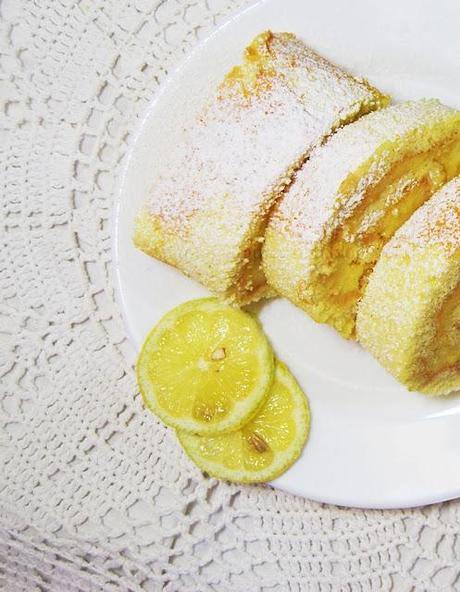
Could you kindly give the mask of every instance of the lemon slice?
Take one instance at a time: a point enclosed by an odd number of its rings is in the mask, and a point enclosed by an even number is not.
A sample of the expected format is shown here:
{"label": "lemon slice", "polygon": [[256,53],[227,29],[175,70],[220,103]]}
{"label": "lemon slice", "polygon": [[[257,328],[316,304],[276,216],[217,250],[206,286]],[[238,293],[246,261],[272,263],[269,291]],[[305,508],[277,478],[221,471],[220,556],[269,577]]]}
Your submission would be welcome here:
{"label": "lemon slice", "polygon": [[241,483],[249,483],[269,481],[278,476],[290,467],[298,458],[306,441],[309,432],[310,416],[307,399],[290,372],[281,362],[277,361],[274,382],[267,398],[254,418],[237,431],[231,433],[213,436],[199,436],[179,431],[177,433],[179,440],[188,456],[205,472],[215,477]]}
{"label": "lemon slice", "polygon": [[257,321],[247,313],[227,305],[214,298],[207,298],[187,302],[173,309],[163,317],[146,338],[137,363],[137,376],[140,389],[146,405],[168,425],[197,434],[214,434],[237,429],[253,415],[269,392],[274,373],[274,362],[272,350]]}

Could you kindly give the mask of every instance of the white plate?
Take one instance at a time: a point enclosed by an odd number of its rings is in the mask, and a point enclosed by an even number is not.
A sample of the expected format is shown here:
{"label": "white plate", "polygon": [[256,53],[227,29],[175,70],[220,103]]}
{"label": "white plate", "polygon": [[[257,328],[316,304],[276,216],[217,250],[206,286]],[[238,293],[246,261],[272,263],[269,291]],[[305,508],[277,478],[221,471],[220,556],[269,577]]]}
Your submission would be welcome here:
{"label": "white plate", "polygon": [[[460,107],[460,37],[458,30],[460,7],[457,0],[442,0],[421,3],[417,0],[347,0],[269,0],[256,4],[229,21],[195,49],[153,100],[133,142],[127,165],[121,178],[119,197],[114,220],[114,257],[119,297],[128,331],[138,347],[151,326],[169,309],[179,303],[206,294],[205,290],[173,269],[135,250],[131,242],[133,219],[151,184],[155,169],[180,136],[178,131],[182,123],[192,116],[208,91],[240,57],[242,50],[254,35],[265,29],[293,31],[327,57],[369,80],[398,99],[434,96],[453,106]],[[384,508],[420,505],[460,496],[460,397],[433,400],[405,390],[356,344],[344,341],[330,329],[316,324],[288,302],[280,299],[260,306],[259,316],[278,356],[287,363],[310,398],[312,413],[312,428],[309,442],[300,460],[286,473],[273,483],[275,487],[316,500],[349,506]]]}

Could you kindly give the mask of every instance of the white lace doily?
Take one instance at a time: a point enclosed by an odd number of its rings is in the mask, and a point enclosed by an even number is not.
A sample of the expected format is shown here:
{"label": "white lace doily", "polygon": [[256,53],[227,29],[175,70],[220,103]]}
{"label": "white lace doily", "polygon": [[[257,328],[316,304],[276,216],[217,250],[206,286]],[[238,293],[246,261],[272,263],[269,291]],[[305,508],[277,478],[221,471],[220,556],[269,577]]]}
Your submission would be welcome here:
{"label": "white lace doily", "polygon": [[140,403],[132,368],[133,352],[127,342],[113,296],[110,274],[110,218],[115,179],[137,118],[161,81],[186,50],[230,12],[248,3],[244,0],[4,0],[0,3],[1,201],[0,300],[0,464],[0,589],[9,591],[153,591],[176,592],[423,591],[460,590],[460,503],[453,502],[410,511],[355,511],[320,505],[263,487],[236,487],[205,478],[185,459],[174,438]]}

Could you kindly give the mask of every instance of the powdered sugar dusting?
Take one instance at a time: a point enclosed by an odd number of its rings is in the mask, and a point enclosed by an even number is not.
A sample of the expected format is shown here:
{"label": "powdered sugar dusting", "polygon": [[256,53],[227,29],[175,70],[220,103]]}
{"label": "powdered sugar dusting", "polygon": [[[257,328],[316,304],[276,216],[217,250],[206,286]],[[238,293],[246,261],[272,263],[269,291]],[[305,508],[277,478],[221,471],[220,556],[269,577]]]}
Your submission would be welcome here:
{"label": "powdered sugar dusting", "polygon": [[[407,134],[414,134],[414,142],[420,152],[430,148],[432,136],[422,134],[427,127],[451,118],[456,112],[435,100],[423,100],[396,105],[371,114],[345,127],[332,136],[324,145],[317,148],[296,176],[295,181],[283,199],[271,223],[277,231],[293,234],[301,239],[307,253],[314,243],[330,233],[348,217],[362,201],[368,188],[381,180],[392,162],[396,162],[405,155],[400,151],[397,141]],[[371,158],[375,158],[369,169],[357,177],[355,190],[348,194],[341,194],[342,183]]]}
{"label": "powdered sugar dusting", "polygon": [[247,96],[242,95],[237,86],[224,83],[210,100],[193,126],[185,131],[183,143],[172,156],[167,168],[156,181],[149,199],[150,212],[160,214],[166,219],[183,223],[190,212],[208,207],[211,202],[222,195],[233,196],[234,206],[251,215],[260,203],[262,195],[269,193],[278,185],[289,183],[290,177],[283,178],[293,163],[297,161],[344,119],[350,118],[364,108],[362,103],[368,103],[368,111],[377,106],[380,99],[374,90],[350,77],[306,47],[304,43],[289,34],[275,34],[271,40],[270,49],[274,72],[263,74],[265,85],[263,91]]}
{"label": "powdered sugar dusting", "polygon": [[433,394],[446,394],[460,387],[460,371],[456,355],[458,339],[458,317],[459,305],[457,292],[460,284],[459,252],[460,248],[460,175],[446,185],[414,213],[410,219],[398,230],[384,248],[380,259],[375,267],[358,311],[357,326],[359,340],[384,366],[411,389]]}
{"label": "powdered sugar dusting", "polygon": [[413,247],[420,247],[427,249],[434,245],[442,247],[448,256],[460,248],[460,176],[456,178],[446,185],[421,207],[414,214],[400,229],[384,249],[384,253],[389,255],[397,252],[412,251]]}
{"label": "powdered sugar dusting", "polygon": [[[196,215],[205,216],[208,211],[231,218],[231,225],[210,224],[203,233],[201,245],[188,245],[184,267],[201,256],[203,244],[209,254],[226,248],[228,273],[237,259],[238,251],[254,224],[255,216],[263,217],[284,188],[291,182],[292,175],[314,146],[345,121],[351,120],[386,103],[387,99],[365,83],[355,79],[321,58],[293,35],[266,33],[262,57],[263,65],[256,75],[256,80],[240,81],[229,76],[209,100],[196,121],[184,131],[182,142],[169,157],[167,164],[154,181],[147,205],[148,211],[160,220],[164,227],[187,240]],[[208,269],[215,262],[206,260],[203,264]],[[251,68],[251,55],[247,52],[246,60]],[[226,266],[221,256],[218,264]]]}
{"label": "powdered sugar dusting", "polygon": [[306,149],[306,139],[322,137],[328,130],[327,124],[310,118],[303,110],[294,93],[276,81],[269,92],[258,98],[244,101],[236,94],[219,98],[208,105],[193,129],[184,135],[184,142],[171,157],[168,169],[157,179],[149,200],[149,208],[152,213],[161,215],[167,224],[177,225],[178,232],[184,231],[188,216],[196,211],[204,212],[218,201],[227,201],[225,206],[252,216],[257,210],[264,195],[269,194],[276,186],[289,183],[290,178],[287,174],[290,166],[299,159]]}

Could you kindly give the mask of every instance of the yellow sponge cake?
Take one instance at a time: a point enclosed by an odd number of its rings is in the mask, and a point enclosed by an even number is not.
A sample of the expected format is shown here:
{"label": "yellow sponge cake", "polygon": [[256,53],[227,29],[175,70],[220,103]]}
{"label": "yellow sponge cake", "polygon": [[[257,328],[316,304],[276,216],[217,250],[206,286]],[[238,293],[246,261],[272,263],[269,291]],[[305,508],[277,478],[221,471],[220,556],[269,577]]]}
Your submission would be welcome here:
{"label": "yellow sponge cake", "polygon": [[305,310],[317,321],[331,324],[345,337],[354,338],[357,305],[365,289],[370,274],[385,244],[412,213],[445,183],[460,173],[460,113],[434,100],[424,100],[397,105],[368,115],[336,132],[326,143],[315,150],[299,172],[273,214],[267,229],[263,255],[264,270],[269,283],[278,292]]}
{"label": "yellow sponge cake", "polygon": [[362,80],[357,80],[318,55],[292,34],[265,32],[255,38],[246,50],[242,64],[232,69],[191,126],[185,131],[183,142],[170,157],[167,165],[154,180],[152,191],[136,221],[134,240],[136,246],[148,254],[172,265],[199,281],[215,293],[236,304],[245,304],[267,294],[267,286],[261,267],[261,251],[267,220],[276,201],[291,182],[294,172],[304,161],[311,149],[338,127],[387,104],[388,99]]}
{"label": "yellow sponge cake", "polygon": [[460,388],[460,176],[435,195],[406,222],[385,247],[381,257],[369,279],[367,290],[358,308],[357,325],[358,339],[390,372],[410,389],[434,395],[443,395]]}

